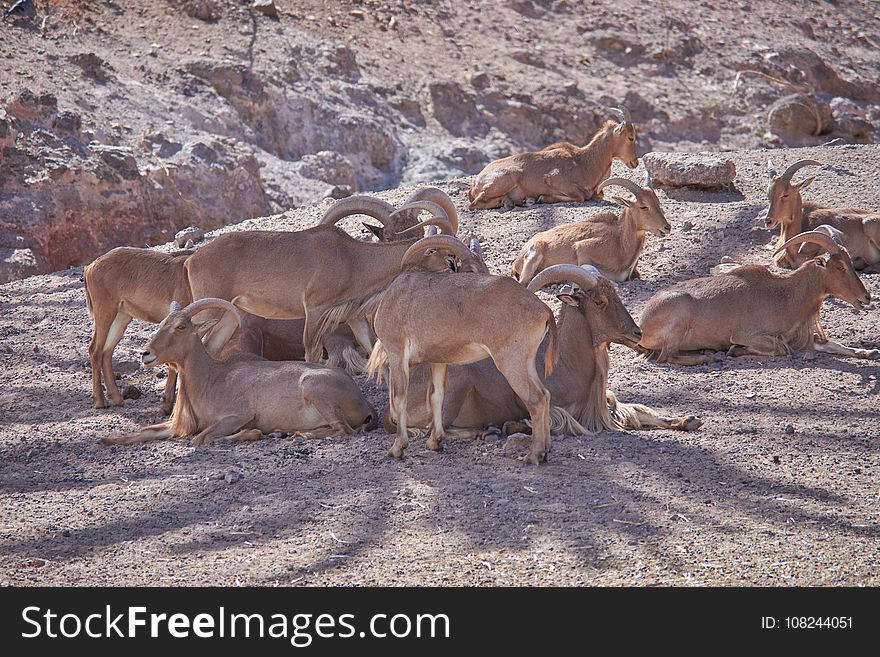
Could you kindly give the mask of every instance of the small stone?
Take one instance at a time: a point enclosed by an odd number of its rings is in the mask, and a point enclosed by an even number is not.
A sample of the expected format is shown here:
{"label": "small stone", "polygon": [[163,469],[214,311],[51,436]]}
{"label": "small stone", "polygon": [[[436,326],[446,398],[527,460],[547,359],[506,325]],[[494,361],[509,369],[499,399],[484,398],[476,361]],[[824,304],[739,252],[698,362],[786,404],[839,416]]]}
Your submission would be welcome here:
{"label": "small stone", "polygon": [[790,435],[795,433],[795,429],[793,425],[791,424],[786,424],[784,428],[784,433]]}
{"label": "small stone", "polygon": [[350,185],[336,185],[329,188],[324,192],[323,197],[324,198],[342,199],[352,195],[354,193]]}
{"label": "small stone", "polygon": [[133,385],[126,385],[122,393],[123,399],[138,400],[142,395],[142,391],[137,387]]}
{"label": "small stone", "polygon": [[236,482],[242,479],[244,475],[239,471],[235,470],[231,470],[226,472],[224,478],[227,484],[231,484]]}
{"label": "small stone", "polygon": [[191,226],[178,231],[174,236],[174,240],[178,248],[185,248],[186,243],[189,241],[198,241],[204,238],[205,232],[203,229]]}
{"label": "small stone", "polygon": [[684,232],[688,232],[692,230],[694,226],[691,221],[686,221],[682,224],[681,231]]}
{"label": "small stone", "polygon": [[508,437],[501,450],[506,454],[511,454],[516,452],[525,447],[530,446],[533,437],[524,433],[514,433]]}
{"label": "small stone", "polygon": [[774,464],[779,465],[781,462],[781,460],[779,456],[778,455],[774,455],[773,458],[773,462]]}
{"label": "small stone", "polygon": [[283,438],[286,434],[282,432],[272,432],[267,435],[268,440],[269,439],[276,440]]}
{"label": "small stone", "polygon": [[269,17],[278,18],[278,11],[273,0],[254,0],[251,8],[256,10]]}
{"label": "small stone", "polygon": [[651,174],[654,184],[675,187],[687,186],[710,189],[724,188],[732,185],[736,176],[736,169],[733,161],[716,155],[660,152],[651,152],[642,157],[644,165]]}
{"label": "small stone", "polygon": [[71,533],[69,529],[65,529],[61,531],[60,534],[63,537],[70,537],[71,535]]}

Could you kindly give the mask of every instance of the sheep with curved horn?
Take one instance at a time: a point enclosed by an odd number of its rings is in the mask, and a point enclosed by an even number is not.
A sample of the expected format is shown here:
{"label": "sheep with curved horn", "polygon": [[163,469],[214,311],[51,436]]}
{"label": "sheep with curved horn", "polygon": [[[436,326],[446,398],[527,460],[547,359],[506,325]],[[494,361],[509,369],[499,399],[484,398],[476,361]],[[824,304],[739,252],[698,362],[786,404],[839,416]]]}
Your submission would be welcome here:
{"label": "sheep with curved horn", "polygon": [[832,296],[849,303],[858,311],[870,303],[871,297],[856,272],[847,250],[832,239],[825,228],[800,234],[781,245],[780,250],[811,242],[829,254],[806,262],[793,272],[779,275],[760,265],[740,266],[724,274],[685,281],[657,293],[649,301],[641,315],[642,338],[636,350],[661,362],[689,365],[709,363],[717,358],[717,352],[726,352],[728,356],[756,355],[760,356],[783,355],[799,350],[810,350],[851,357],[873,359],[880,358],[880,350],[852,348],[828,340],[821,330],[816,334],[819,310],[826,297]]}
{"label": "sheep with curved horn", "polygon": [[598,193],[597,185],[609,176],[613,159],[620,159],[632,170],[639,164],[636,152],[636,130],[625,107],[611,110],[620,117],[620,122],[607,121],[586,146],[581,147],[565,142],[553,144],[539,151],[517,154],[490,162],[474,179],[469,189],[470,209],[489,209],[522,205],[532,200],[539,203],[580,202],[591,199]]}
{"label": "sheep with curved horn", "polygon": [[[872,273],[880,273],[880,211],[857,208],[830,208],[815,202],[803,201],[802,192],[816,179],[813,175],[795,184],[791,183],[793,175],[806,166],[822,166],[819,161],[811,159],[801,159],[792,164],[780,175],[772,174],[768,189],[769,207],[761,215],[768,229],[780,228],[777,248],[797,234],[813,230],[822,225],[830,225],[839,231],[843,244],[849,253],[856,270]],[[794,269],[810,258],[810,251],[803,253],[789,247],[775,255],[778,266]],[[768,172],[772,164],[768,158]]]}
{"label": "sheep with curved horn", "polygon": [[641,187],[627,178],[608,178],[599,185],[598,191],[612,185],[623,187],[635,196],[634,201],[617,195],[610,199],[624,206],[621,216],[609,211],[602,212],[582,221],[560,225],[534,235],[523,247],[512,267],[511,274],[526,285],[541,270],[554,265],[566,263],[575,265],[592,264],[607,278],[619,282],[638,277],[637,264],[642,251],[647,233],[663,236],[668,235],[671,230],[655,191],[650,187],[650,178],[646,179],[647,186]]}

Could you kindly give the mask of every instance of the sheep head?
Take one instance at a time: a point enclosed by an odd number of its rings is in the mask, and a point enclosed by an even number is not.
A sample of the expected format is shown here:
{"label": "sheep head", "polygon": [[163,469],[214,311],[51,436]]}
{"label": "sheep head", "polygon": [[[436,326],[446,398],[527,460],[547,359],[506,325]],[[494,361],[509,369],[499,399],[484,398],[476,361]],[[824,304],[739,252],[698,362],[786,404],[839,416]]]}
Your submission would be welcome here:
{"label": "sheep head", "polygon": [[811,231],[800,233],[786,242],[777,250],[777,254],[790,246],[806,243],[818,246],[821,252],[827,252],[827,256],[817,256],[800,267],[816,267],[820,270],[824,283],[824,292],[851,304],[857,311],[861,310],[871,302],[871,296],[856,272],[849,254],[839,241],[841,233],[829,225],[822,225]]}
{"label": "sheep head", "polygon": [[637,133],[629,112],[625,107],[621,106],[618,108],[610,108],[610,111],[615,115],[618,120],[618,125],[613,128],[613,157],[622,160],[628,168],[635,169],[638,165],[638,160],[636,152],[636,141]]}
{"label": "sheep head", "polygon": [[791,223],[798,214],[802,212],[802,198],[799,191],[809,186],[814,181],[816,177],[808,177],[796,184],[792,184],[792,176],[800,169],[807,166],[821,166],[821,163],[815,160],[806,159],[798,160],[787,168],[782,174],[778,175],[772,160],[768,158],[767,169],[767,174],[770,179],[768,187],[768,196],[770,204],[766,211],[761,213],[767,228],[772,229]]}
{"label": "sheep head", "polygon": [[624,206],[625,212],[631,215],[638,229],[659,236],[667,236],[671,231],[671,227],[666,218],[657,196],[651,185],[650,175],[646,171],[645,186],[641,187],[634,182],[627,179],[618,177],[606,179],[597,188],[597,192],[610,185],[615,185],[625,188],[633,194],[636,199],[632,200],[619,196],[613,196],[612,200]]}
{"label": "sheep head", "polygon": [[215,298],[205,298],[194,302],[183,309],[176,302],[172,302],[168,315],[159,325],[147,344],[147,348],[141,355],[144,366],[150,368],[160,364],[180,364],[196,349],[204,350],[201,337],[220,319],[215,318],[200,322],[194,322],[192,317],[206,309],[219,309],[234,313],[239,322],[239,326],[244,327],[244,318],[235,306],[227,301]]}
{"label": "sheep head", "polygon": [[642,332],[621,301],[612,283],[601,275],[599,271],[591,265],[558,264],[550,267],[538,273],[528,286],[528,290],[535,291],[554,284],[564,284],[556,296],[564,303],[562,321],[566,322],[573,321],[582,322],[592,337],[593,346],[610,342],[633,346],[641,340]]}

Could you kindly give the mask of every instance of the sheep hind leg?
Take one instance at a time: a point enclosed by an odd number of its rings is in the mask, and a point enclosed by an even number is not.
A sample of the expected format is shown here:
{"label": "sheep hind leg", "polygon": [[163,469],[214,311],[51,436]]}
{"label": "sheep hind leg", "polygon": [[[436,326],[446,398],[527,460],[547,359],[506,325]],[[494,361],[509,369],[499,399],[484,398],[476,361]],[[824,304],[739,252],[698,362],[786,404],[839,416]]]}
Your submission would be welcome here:
{"label": "sheep hind leg", "polygon": [[110,329],[114,322],[116,315],[105,312],[100,312],[95,308],[94,315],[94,326],[91,340],[88,350],[92,372],[92,385],[93,389],[92,396],[96,408],[105,408],[107,404],[102,383],[103,361],[105,354],[105,347]]}
{"label": "sheep hind leg", "polygon": [[723,352],[702,353],[702,352],[670,352],[662,353],[657,356],[657,362],[678,365],[694,366],[701,365],[708,365],[723,359]]}
{"label": "sheep hind leg", "polygon": [[551,447],[550,430],[550,394],[541,382],[535,364],[534,351],[526,350],[491,355],[495,364],[513,390],[524,404],[529,412],[532,428],[532,440],[529,453],[525,458],[526,463],[536,465],[546,460]]}
{"label": "sheep hind leg", "polygon": [[432,429],[427,441],[426,446],[433,451],[441,451],[444,437],[444,432],[442,416],[442,412],[446,383],[447,365],[440,363],[433,363],[431,366],[432,377],[428,401],[430,406],[432,419]]}
{"label": "sheep hind leg", "polygon": [[106,445],[127,445],[138,444],[160,440],[164,440],[173,438],[171,426],[168,422],[145,427],[133,434],[124,434],[116,432],[110,434],[101,439],[101,442]]}
{"label": "sheep hind leg", "polygon": [[206,428],[193,437],[191,443],[193,446],[206,445],[219,438],[223,438],[233,436],[243,432],[239,430],[253,419],[253,414],[248,415],[232,415],[226,416]]}
{"label": "sheep hind leg", "polygon": [[119,406],[123,404],[123,398],[117,386],[112,365],[112,355],[133,318],[120,307],[108,330],[101,355],[101,369],[108,396],[112,405]]}
{"label": "sheep hind leg", "polygon": [[655,409],[639,404],[620,403],[616,402],[615,415],[623,422],[625,427],[634,429],[649,428],[658,428],[685,431],[692,431],[702,427],[703,421],[695,415],[681,416],[663,416]]}
{"label": "sheep hind leg", "polygon": [[880,359],[880,350],[876,349],[865,349],[849,347],[829,340],[824,342],[814,342],[813,349],[817,352],[825,353],[842,356],[873,360]]}

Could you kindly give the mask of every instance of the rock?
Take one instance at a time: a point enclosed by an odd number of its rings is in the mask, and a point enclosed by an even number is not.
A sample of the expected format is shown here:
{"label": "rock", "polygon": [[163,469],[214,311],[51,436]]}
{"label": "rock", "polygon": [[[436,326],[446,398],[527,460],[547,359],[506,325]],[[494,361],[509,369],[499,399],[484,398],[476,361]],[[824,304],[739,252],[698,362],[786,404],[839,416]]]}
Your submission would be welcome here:
{"label": "rock", "polygon": [[243,478],[245,476],[240,471],[234,470],[230,470],[224,474],[224,479],[227,484],[235,483]]}
{"label": "rock", "polygon": [[189,16],[204,21],[211,21],[220,18],[220,12],[214,0],[183,0],[180,5],[182,10]]}
{"label": "rock", "polygon": [[433,82],[428,85],[428,91],[431,115],[450,133],[459,137],[484,137],[488,131],[488,125],[482,113],[477,107],[475,99],[472,95],[464,91],[458,83],[450,80]]}
{"label": "rock", "polygon": [[82,126],[81,117],[78,113],[70,111],[63,111],[56,115],[53,122],[53,127],[59,131],[74,135],[79,135]]}
{"label": "rock", "polygon": [[512,454],[517,452],[521,449],[530,445],[533,437],[524,433],[515,433],[508,436],[502,448],[503,453],[508,454]]}
{"label": "rock", "polygon": [[[681,228],[681,232],[688,232],[692,230],[694,226],[691,221],[686,221],[682,224]],[[723,258],[722,261],[723,263]]]}
{"label": "rock", "polygon": [[142,391],[137,387],[133,385],[126,385],[122,392],[123,399],[138,400],[142,395]]}
{"label": "rock", "polygon": [[836,97],[830,103],[833,125],[835,132],[847,134],[858,142],[871,143],[872,135],[875,130],[874,126],[867,118],[866,112],[847,99]]}
{"label": "rock", "polygon": [[732,185],[736,176],[736,167],[732,160],[715,155],[680,153],[654,152],[645,155],[642,159],[645,167],[651,174],[653,181],[656,185],[677,187],[686,186],[711,189],[723,188]]}
{"label": "rock", "polygon": [[204,238],[205,232],[203,229],[191,226],[178,231],[174,236],[174,240],[179,249],[186,248],[186,243],[191,240],[194,241],[199,241]]}
{"label": "rock", "polygon": [[784,433],[788,435],[794,434],[795,432],[795,427],[791,424],[786,424],[784,427]]}
{"label": "rock", "polygon": [[768,121],[772,129],[783,137],[790,136],[825,134],[830,131],[832,124],[831,110],[828,104],[814,96],[802,94],[791,94],[778,100],[769,107],[768,114]]}
{"label": "rock", "polygon": [[68,61],[75,64],[81,68],[84,75],[100,82],[106,81],[108,77],[108,71],[114,70],[109,64],[93,52],[87,52],[69,56]]}
{"label": "rock", "polygon": [[251,8],[256,10],[266,16],[277,18],[278,16],[278,11],[273,0],[254,0]]}
{"label": "rock", "polygon": [[351,162],[338,152],[330,150],[325,150],[306,155],[297,163],[293,167],[294,171],[307,178],[311,178],[335,185],[342,185],[350,187],[352,191],[348,195],[357,189],[357,173]]}
{"label": "rock", "polygon": [[328,188],[324,193],[323,198],[341,199],[352,195],[353,191],[351,187],[347,185],[337,185]]}

